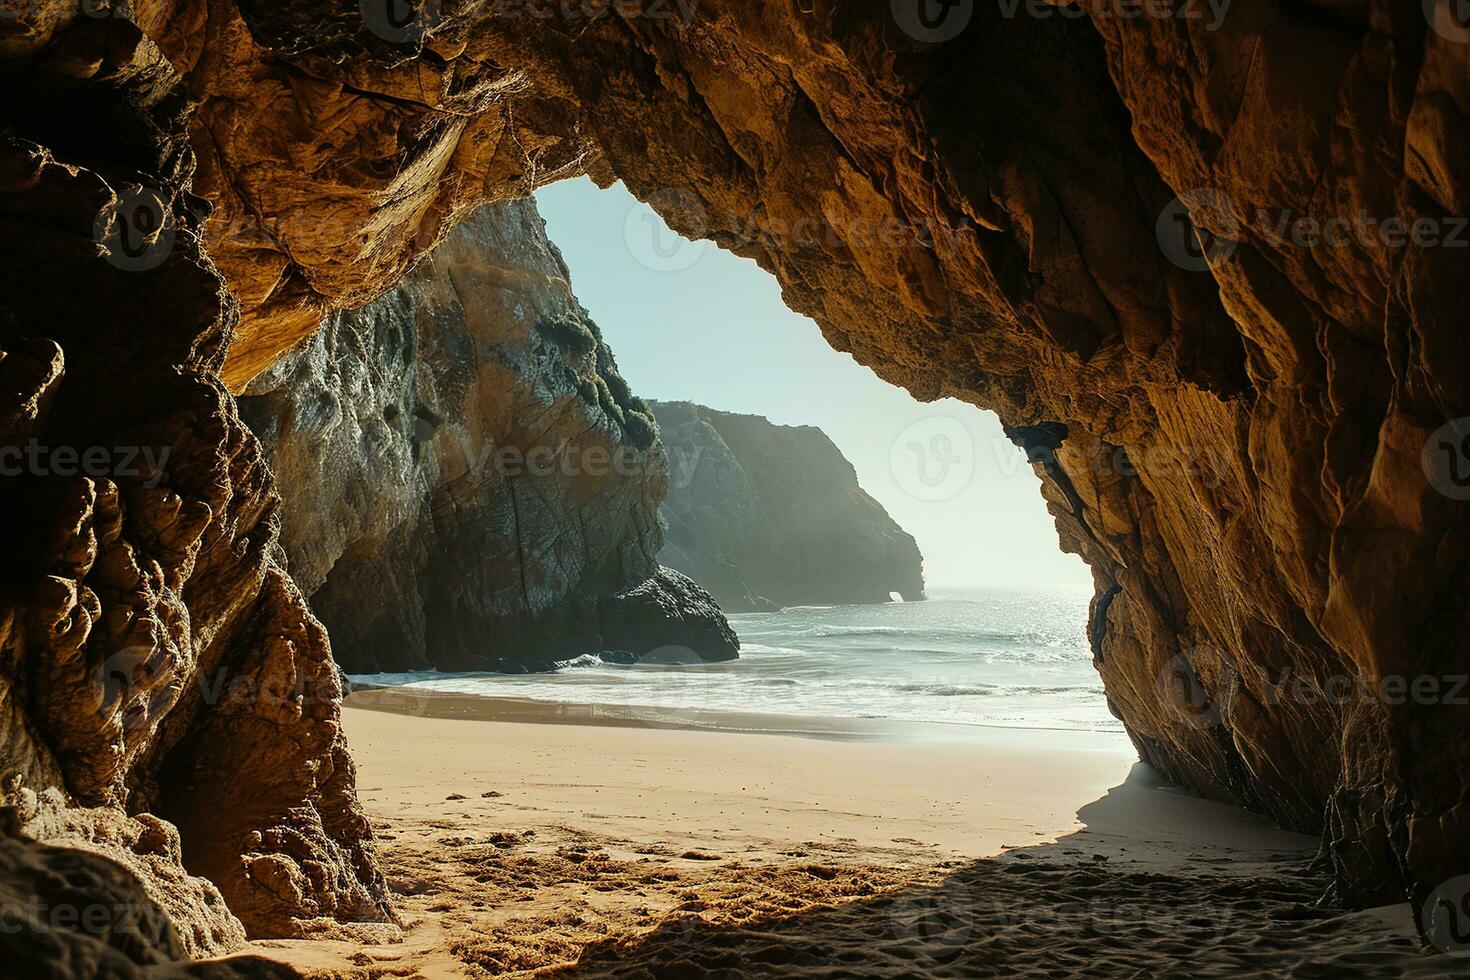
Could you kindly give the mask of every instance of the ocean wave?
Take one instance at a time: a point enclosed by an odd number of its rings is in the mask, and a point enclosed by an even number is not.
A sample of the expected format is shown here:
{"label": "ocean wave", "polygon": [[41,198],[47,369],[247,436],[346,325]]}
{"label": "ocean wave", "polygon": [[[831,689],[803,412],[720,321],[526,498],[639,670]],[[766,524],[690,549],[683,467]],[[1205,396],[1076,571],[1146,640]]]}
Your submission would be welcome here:
{"label": "ocean wave", "polygon": [[777,654],[797,656],[803,655],[807,652],[794,647],[767,645],[742,639],[740,652],[743,656],[747,654]]}
{"label": "ocean wave", "polygon": [[346,675],[350,683],[367,686],[399,687],[430,686],[438,682],[451,681],[461,678],[494,677],[499,675],[493,672],[480,671],[464,672],[414,671],[406,672],[363,674]]}
{"label": "ocean wave", "polygon": [[[806,636],[828,639],[850,639],[872,637],[901,637],[905,638],[940,637],[953,637],[959,639],[983,638],[986,634],[962,628],[940,627],[928,627],[916,628],[897,626],[809,626],[782,631],[789,635]],[[1003,634],[993,638],[1003,638]]]}
{"label": "ocean wave", "polygon": [[988,685],[973,686],[967,685],[937,685],[910,684],[897,686],[896,690],[902,693],[924,694],[930,696],[948,697],[961,696],[989,696],[997,693],[998,688]]}
{"label": "ocean wave", "polygon": [[609,665],[596,654],[584,654],[569,660],[557,662],[556,667],[561,670],[605,667]]}
{"label": "ocean wave", "polygon": [[743,646],[741,659],[714,665],[616,665],[589,654],[561,661],[555,673],[514,676],[420,672],[356,676],[361,682],[537,700],[769,713],[808,717],[861,717],[1023,728],[1044,727],[1117,732],[1122,727],[1109,713],[1084,632],[1085,604],[1052,602],[1050,595],[996,595],[971,603],[962,601],[866,607],[808,607],[731,618]]}
{"label": "ocean wave", "polygon": [[848,640],[895,639],[903,641],[901,649],[915,650],[914,644],[922,642],[1004,644],[1030,650],[1040,647],[1048,648],[1085,647],[1085,633],[1052,633],[1036,631],[933,626],[917,627],[895,626],[817,625],[792,625],[739,631],[743,638],[765,639],[779,637],[789,642],[801,640]]}
{"label": "ocean wave", "polygon": [[1103,687],[1100,681],[1095,685],[1057,685],[1011,686],[1004,689],[1007,693],[1045,695],[1070,694],[1103,695]]}
{"label": "ocean wave", "polygon": [[948,697],[961,696],[1065,695],[1072,694],[1099,695],[1102,691],[1102,686],[1070,685],[1020,685],[980,684],[976,685],[933,683],[910,683],[895,685],[891,689],[900,693]]}

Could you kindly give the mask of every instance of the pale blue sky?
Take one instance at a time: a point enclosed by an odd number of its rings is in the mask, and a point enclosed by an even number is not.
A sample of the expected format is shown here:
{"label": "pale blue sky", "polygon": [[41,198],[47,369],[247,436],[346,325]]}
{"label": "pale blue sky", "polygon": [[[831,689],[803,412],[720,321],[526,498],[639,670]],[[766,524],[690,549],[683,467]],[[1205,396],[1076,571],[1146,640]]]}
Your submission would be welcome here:
{"label": "pale blue sky", "polygon": [[584,178],[545,187],[535,194],[551,239],[561,248],[572,275],[573,289],[600,327],[633,391],[646,398],[695,401],[722,410],[762,415],[779,424],[820,426],[855,466],[861,484],[919,542],[929,586],[1089,583],[1091,579],[1080,559],[1061,552],[1036,479],[1020,453],[1003,436],[996,416],[952,399],[924,404],[827,345],[815,323],[785,308],[775,279],[752,262],[721,250],[709,242],[689,243],[677,237],[619,184],[604,191]]}

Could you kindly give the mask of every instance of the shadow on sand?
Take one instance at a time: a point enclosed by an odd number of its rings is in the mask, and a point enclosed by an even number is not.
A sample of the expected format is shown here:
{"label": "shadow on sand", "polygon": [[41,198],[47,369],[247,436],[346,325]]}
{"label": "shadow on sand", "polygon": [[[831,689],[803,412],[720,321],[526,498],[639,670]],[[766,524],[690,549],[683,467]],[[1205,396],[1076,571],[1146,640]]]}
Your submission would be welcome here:
{"label": "shadow on sand", "polygon": [[587,946],[576,964],[545,973],[555,977],[743,978],[756,976],[873,978],[914,977],[1442,977],[1470,966],[1470,961],[1430,954],[1415,937],[1406,905],[1357,913],[1317,908],[1326,881],[1309,869],[1315,840],[1278,830],[1259,818],[1164,787],[1153,770],[1139,764],[1122,784],[1078,813],[1086,828],[1052,843],[947,866],[934,882],[796,915],[735,926],[709,923],[693,912],[670,918],[653,931],[631,939],[615,937]]}

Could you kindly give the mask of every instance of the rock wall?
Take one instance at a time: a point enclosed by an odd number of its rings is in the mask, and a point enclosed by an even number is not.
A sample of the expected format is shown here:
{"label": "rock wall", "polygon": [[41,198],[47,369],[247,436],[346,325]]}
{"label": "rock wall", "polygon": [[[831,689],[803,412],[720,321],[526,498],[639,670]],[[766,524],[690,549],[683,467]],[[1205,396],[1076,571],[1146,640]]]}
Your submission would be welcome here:
{"label": "rock wall", "polygon": [[810,426],[777,426],[760,417],[721,412],[687,402],[651,403],[671,462],[669,489],[660,511],[669,526],[660,560],[705,585],[727,612],[745,612],[802,604],[883,603],[896,591],[906,602],[924,599],[922,557],[915,542],[858,483],[855,470],[821,429]]}
{"label": "rock wall", "polygon": [[[591,18],[581,6],[518,18],[475,3],[429,4],[399,30],[363,19],[354,3],[249,2],[238,8],[256,49],[223,3],[212,4],[206,26],[227,56],[212,61],[183,38],[189,18],[162,4],[142,12],[196,92],[223,93],[200,107],[220,225],[210,228],[226,278],[250,286],[253,323],[290,323],[276,311],[383,290],[468,199],[512,196],[569,172],[621,179],[675,228],[754,259],[780,279],[789,306],[816,319],[831,343],[923,398],[951,395],[997,411],[1042,471],[1063,542],[1095,568],[1099,598],[1092,636],[1109,694],[1144,757],[1186,784],[1324,835],[1342,895],[1361,902],[1426,891],[1447,872],[1470,870],[1464,780],[1467,715],[1441,699],[1389,700],[1374,694],[1386,681],[1429,679],[1444,691],[1469,670],[1465,502],[1439,491],[1421,463],[1432,436],[1466,413],[1467,374],[1454,340],[1468,294],[1450,287],[1465,254],[1453,247],[1455,219],[1466,210],[1467,47],[1445,5],[1239,0],[1217,16],[1123,17],[1105,0],[1070,9],[953,4],[937,26],[901,15],[902,5],[701,3],[688,19],[625,5]],[[226,374],[243,380],[281,351],[284,338],[256,325],[242,331]],[[243,245],[218,231],[234,213],[285,221],[276,237]],[[1374,222],[1367,235],[1322,237],[1363,214]],[[276,130],[282,105],[294,122],[284,138]],[[326,231],[303,219],[321,202]]]}
{"label": "rock wall", "polygon": [[[325,636],[275,557],[279,500],[260,451],[219,377],[239,307],[203,250],[204,202],[189,191],[196,168],[186,129],[189,106],[176,73],[138,28],[121,17],[83,17],[73,6],[32,4],[16,18],[7,10],[0,51],[0,459],[0,828],[0,890],[73,902],[90,893],[170,929],[138,942],[7,926],[7,967],[130,975],[182,956],[221,954],[251,936],[301,936],[351,921],[395,928],[369,828],[355,797],[353,765],[340,730],[337,680]],[[88,854],[41,846],[37,841],[61,842]]]}
{"label": "rock wall", "polygon": [[[692,657],[721,661],[737,656],[738,642],[709,596],[677,575],[656,576],[663,533],[656,514],[667,483],[667,466],[652,414],[629,390],[596,326],[571,293],[568,272],[530,200],[485,207],[464,222],[388,295],[359,311],[333,314],[303,349],[256,377],[240,402],[242,415],[261,439],[283,490],[282,535],[290,572],[331,635],[335,658],[349,674],[422,669],[525,671],[613,647],[639,657],[667,647],[688,647]],[[618,596],[646,583],[666,600],[668,615],[632,616]]]}

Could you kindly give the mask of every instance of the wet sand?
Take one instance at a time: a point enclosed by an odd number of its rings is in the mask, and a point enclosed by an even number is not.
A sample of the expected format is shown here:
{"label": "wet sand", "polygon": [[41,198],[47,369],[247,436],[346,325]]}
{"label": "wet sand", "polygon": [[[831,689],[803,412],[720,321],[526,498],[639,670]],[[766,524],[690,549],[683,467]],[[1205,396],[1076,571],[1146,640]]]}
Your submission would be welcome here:
{"label": "wet sand", "polygon": [[1313,908],[1324,881],[1307,869],[1318,843],[1237,810],[1162,786],[1120,737],[1082,733],[876,724],[694,717],[647,719],[521,702],[379,690],[353,694],[343,715],[367,809],[407,928],[397,937],[368,928],[355,938],[257,942],[250,948],[322,977],[1138,976],[1297,975],[1440,976],[1465,962],[1422,955],[1405,906],[1348,915]]}

